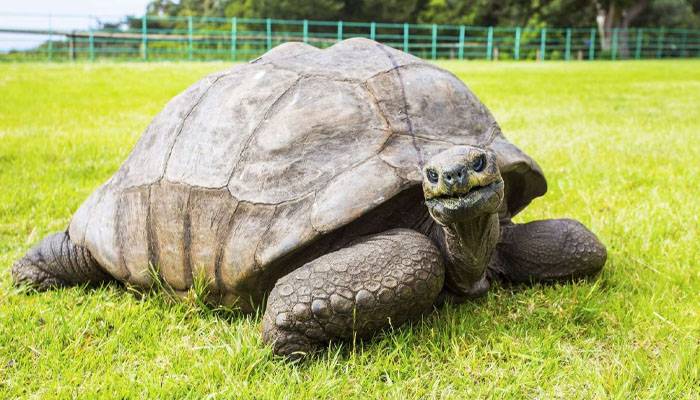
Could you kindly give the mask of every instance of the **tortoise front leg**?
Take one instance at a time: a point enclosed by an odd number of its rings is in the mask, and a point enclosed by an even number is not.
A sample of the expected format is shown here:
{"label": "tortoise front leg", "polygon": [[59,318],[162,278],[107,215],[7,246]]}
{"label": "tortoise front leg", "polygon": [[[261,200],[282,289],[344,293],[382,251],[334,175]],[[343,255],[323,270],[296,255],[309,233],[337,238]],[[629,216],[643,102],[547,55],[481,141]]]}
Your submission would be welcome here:
{"label": "tortoise front leg", "polygon": [[513,283],[528,283],[569,280],[597,274],[606,262],[607,254],[605,247],[592,232],[579,222],[571,219],[554,219],[536,221],[523,224],[502,223],[501,237],[489,266],[490,275]]}
{"label": "tortoise front leg", "polygon": [[285,276],[278,281],[269,296],[266,310],[263,319],[263,341],[273,345],[274,353],[292,358],[298,358],[330,341],[366,337],[386,327],[399,325],[430,310],[444,284],[444,269],[441,255],[433,243],[425,236],[412,230],[398,229],[362,238],[347,247],[320,257]]}

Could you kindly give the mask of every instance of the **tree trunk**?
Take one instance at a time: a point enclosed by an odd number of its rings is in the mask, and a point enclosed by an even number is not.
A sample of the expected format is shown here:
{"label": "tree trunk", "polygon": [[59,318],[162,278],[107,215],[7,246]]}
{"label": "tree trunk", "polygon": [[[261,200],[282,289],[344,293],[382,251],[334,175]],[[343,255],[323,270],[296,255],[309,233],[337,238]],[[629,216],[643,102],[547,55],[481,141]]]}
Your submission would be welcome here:
{"label": "tree trunk", "polygon": [[629,28],[634,19],[636,19],[647,6],[648,4],[648,0],[640,0],[640,1],[623,10],[622,15],[622,19],[620,25],[621,30],[619,46],[621,58],[629,58]]}
{"label": "tree trunk", "polygon": [[641,13],[647,6],[649,0],[639,0],[618,12],[615,1],[610,2],[607,8],[599,0],[595,0],[597,12],[596,20],[600,37],[601,49],[608,52],[611,48],[613,32],[614,28],[620,28],[620,34],[618,38],[618,47],[620,51],[620,55],[624,58],[628,57],[629,53],[629,49],[628,40],[629,36],[628,31],[630,25]]}
{"label": "tree trunk", "polygon": [[615,3],[611,2],[607,9],[598,1],[596,1],[597,15],[596,20],[600,37],[600,41],[602,50],[606,51],[610,50],[611,44],[612,27],[616,16],[616,10]]}

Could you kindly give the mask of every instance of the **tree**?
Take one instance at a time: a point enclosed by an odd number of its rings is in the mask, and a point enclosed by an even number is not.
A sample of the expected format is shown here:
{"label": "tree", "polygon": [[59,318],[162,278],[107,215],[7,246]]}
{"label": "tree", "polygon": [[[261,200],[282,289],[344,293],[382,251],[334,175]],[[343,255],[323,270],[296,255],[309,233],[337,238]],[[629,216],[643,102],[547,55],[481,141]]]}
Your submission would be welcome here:
{"label": "tree", "polygon": [[634,26],[700,27],[700,0],[178,0],[152,0],[148,6],[148,15],[159,16],[186,16],[235,17],[291,19],[311,19],[357,21],[440,23],[486,26],[524,26],[587,27],[598,24],[601,35],[601,43],[604,50],[610,48],[613,29],[620,28],[622,33]]}
{"label": "tree", "polygon": [[596,21],[600,35],[601,44],[602,50],[609,50],[611,46],[611,41],[614,29],[619,28],[623,30],[623,37],[621,41],[622,45],[620,49],[621,53],[626,56],[628,52],[627,39],[627,30],[631,24],[648,6],[650,0],[594,0],[597,11]]}
{"label": "tree", "polygon": [[352,21],[370,21],[393,22],[417,22],[419,13],[423,10],[428,2],[427,0],[345,0],[345,5],[343,9],[343,18]]}
{"label": "tree", "polygon": [[590,26],[595,17],[595,9],[589,0],[541,0],[537,1],[523,0],[502,1],[498,0],[431,0],[421,13],[419,18],[421,22],[437,23],[456,23],[468,25],[489,26],[528,26],[532,27],[543,26]]}
{"label": "tree", "polygon": [[311,19],[336,20],[342,16],[342,11],[345,5],[343,0],[259,0],[255,1],[247,0],[245,8],[240,16],[248,16],[261,18],[296,19]]}
{"label": "tree", "polygon": [[700,28],[700,0],[654,0],[643,13],[636,18],[633,24],[640,27],[662,27],[660,26],[692,29],[696,29]]}

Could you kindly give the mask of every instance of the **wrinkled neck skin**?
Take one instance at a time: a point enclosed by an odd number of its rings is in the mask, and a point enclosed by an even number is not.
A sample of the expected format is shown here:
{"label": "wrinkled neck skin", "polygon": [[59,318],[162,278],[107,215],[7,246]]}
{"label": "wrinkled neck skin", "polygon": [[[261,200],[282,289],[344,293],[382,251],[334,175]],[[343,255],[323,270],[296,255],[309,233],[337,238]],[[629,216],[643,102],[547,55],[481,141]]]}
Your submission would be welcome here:
{"label": "wrinkled neck skin", "polygon": [[441,246],[447,263],[445,286],[449,293],[459,298],[474,298],[485,294],[489,287],[485,272],[499,238],[500,232],[498,213],[480,216],[470,220],[443,226],[436,224],[436,235]]}

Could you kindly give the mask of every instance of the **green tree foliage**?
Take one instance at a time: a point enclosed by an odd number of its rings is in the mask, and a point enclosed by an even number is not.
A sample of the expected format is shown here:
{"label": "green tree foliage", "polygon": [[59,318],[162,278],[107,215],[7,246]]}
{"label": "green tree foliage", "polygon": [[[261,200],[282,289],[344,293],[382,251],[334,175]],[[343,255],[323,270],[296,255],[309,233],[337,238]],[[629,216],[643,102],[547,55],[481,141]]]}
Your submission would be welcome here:
{"label": "green tree foliage", "polygon": [[291,19],[400,22],[446,23],[485,26],[557,26],[588,27],[598,25],[605,32],[617,27],[654,26],[700,28],[700,0],[178,0],[152,0],[148,7],[148,14],[154,16],[181,16],[236,17]]}
{"label": "green tree foliage", "polygon": [[147,8],[149,15],[166,16],[189,16],[224,17],[227,6],[232,1],[228,0],[182,0],[178,1],[168,0],[152,0],[149,4]]}
{"label": "green tree foliage", "polygon": [[429,1],[427,0],[345,0],[343,17],[348,20],[365,21],[400,22],[417,22],[419,14],[425,9]]}
{"label": "green tree foliage", "polygon": [[639,15],[634,24],[638,26],[660,26],[686,28],[700,28],[700,0],[656,0],[651,3],[647,11]]}
{"label": "green tree foliage", "polygon": [[301,19],[306,18],[310,15],[314,15],[314,19],[336,19],[337,15],[341,15],[344,4],[341,0],[309,0],[305,1],[295,0],[229,0],[226,9],[227,16],[250,17],[260,17],[282,19]]}
{"label": "green tree foliage", "polygon": [[471,25],[490,26],[502,25],[513,26],[537,25],[546,20],[547,15],[542,13],[553,3],[560,3],[558,7],[552,7],[557,10],[566,10],[564,3],[568,0],[557,0],[553,1],[545,0],[532,1],[528,0],[513,0],[507,3],[499,0],[430,0],[420,15],[421,22],[440,23],[455,23]]}

